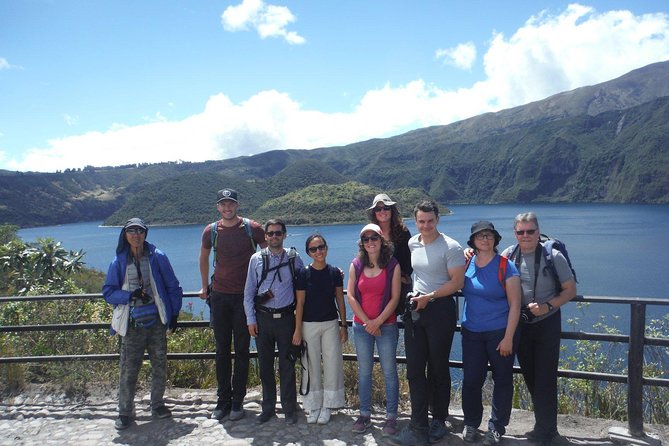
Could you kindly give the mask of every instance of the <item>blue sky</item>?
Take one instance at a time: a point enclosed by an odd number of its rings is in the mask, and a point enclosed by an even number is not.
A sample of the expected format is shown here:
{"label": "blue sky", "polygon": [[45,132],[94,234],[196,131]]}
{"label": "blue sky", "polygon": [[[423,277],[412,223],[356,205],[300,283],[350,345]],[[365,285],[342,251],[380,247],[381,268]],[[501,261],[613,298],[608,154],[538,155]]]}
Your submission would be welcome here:
{"label": "blue sky", "polygon": [[274,149],[313,149],[396,135],[416,128],[446,124],[487,112],[517,106],[564,91],[609,80],[651,63],[669,59],[669,4],[664,1],[631,1],[601,0],[578,3],[558,1],[439,1],[321,0],[317,1],[245,0],[225,1],[147,0],[0,0],[0,169],[34,171],[165,161],[200,161],[248,155]]}

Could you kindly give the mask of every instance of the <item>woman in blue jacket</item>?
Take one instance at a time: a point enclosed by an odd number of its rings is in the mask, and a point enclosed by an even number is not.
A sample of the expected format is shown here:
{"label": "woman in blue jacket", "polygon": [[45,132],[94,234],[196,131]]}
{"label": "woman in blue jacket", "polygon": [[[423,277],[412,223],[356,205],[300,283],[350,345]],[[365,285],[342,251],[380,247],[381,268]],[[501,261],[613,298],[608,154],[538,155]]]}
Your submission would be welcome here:
{"label": "woman in blue jacket", "polygon": [[134,400],[137,379],[143,360],[144,352],[148,351],[151,367],[152,382],[151,395],[152,417],[165,418],[172,416],[170,410],[165,406],[163,398],[166,384],[167,346],[166,334],[168,329],[173,333],[176,329],[178,316],[181,308],[183,292],[166,255],[145,240],[149,230],[140,218],[132,218],[126,222],[120,234],[115,257],[110,265],[102,291],[105,300],[115,306],[112,321],[112,333],[117,333],[122,337],[120,360],[119,401],[119,417],[114,425],[120,430],[129,427],[134,411]]}

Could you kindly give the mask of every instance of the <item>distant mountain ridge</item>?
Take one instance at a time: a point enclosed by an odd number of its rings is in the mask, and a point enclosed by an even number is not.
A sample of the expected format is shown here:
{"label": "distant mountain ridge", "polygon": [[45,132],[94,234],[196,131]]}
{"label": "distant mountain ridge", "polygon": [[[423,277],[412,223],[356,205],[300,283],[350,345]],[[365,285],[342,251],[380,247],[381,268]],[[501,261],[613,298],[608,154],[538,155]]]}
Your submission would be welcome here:
{"label": "distant mountain ridge", "polygon": [[[217,216],[213,205],[216,190],[224,186],[240,189],[245,215],[265,215],[265,209],[275,209],[285,195],[294,221],[314,221],[304,216],[315,208],[299,207],[300,190],[313,197],[314,190],[325,208],[330,194],[341,194],[343,190],[358,191],[357,186],[340,186],[351,181],[369,187],[365,194],[406,188],[411,196],[430,196],[443,203],[548,202],[610,202],[669,203],[669,65],[668,61],[640,68],[614,80],[558,94],[542,100],[494,113],[488,113],[451,124],[415,130],[391,138],[373,139],[344,146],[302,150],[275,150],[252,156],[199,163],[162,163],[150,165],[114,167],[94,167],[57,173],[21,173],[0,171],[0,222],[33,226],[102,219],[111,224],[120,222],[130,215],[143,215],[150,223],[201,223]],[[318,184],[326,185],[319,189],[304,189]]]}

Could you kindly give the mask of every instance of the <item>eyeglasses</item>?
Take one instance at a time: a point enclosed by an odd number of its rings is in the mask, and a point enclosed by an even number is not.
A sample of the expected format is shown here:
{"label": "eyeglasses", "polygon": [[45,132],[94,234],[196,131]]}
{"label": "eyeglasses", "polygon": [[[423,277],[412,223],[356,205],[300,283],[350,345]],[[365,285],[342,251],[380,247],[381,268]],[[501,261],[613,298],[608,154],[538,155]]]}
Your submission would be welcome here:
{"label": "eyeglasses", "polygon": [[391,206],[385,206],[375,207],[374,210],[374,212],[389,211],[391,211]]}
{"label": "eyeglasses", "polygon": [[146,233],[145,229],[141,228],[128,228],[124,231],[128,234],[137,234],[141,235]]}
{"label": "eyeglasses", "polygon": [[265,234],[269,237],[274,237],[272,236],[281,237],[284,233],[284,232],[280,230],[278,231],[266,231]]}
{"label": "eyeglasses", "polygon": [[328,248],[327,247],[325,244],[321,244],[321,245],[313,247],[309,247],[308,250],[311,253],[315,253],[318,251],[324,251]]}
{"label": "eyeglasses", "polygon": [[515,231],[516,235],[522,236],[526,234],[527,232],[527,235],[533,235],[538,230],[536,229],[528,229],[526,230],[517,230]]}
{"label": "eyeglasses", "polygon": [[371,235],[373,236],[365,237],[367,236],[362,236],[361,239],[362,243],[368,243],[369,241],[376,242],[380,240],[380,236],[378,235]]}
{"label": "eyeglasses", "polygon": [[478,240],[492,240],[494,239],[494,235],[489,233],[478,233],[475,235],[475,239]]}

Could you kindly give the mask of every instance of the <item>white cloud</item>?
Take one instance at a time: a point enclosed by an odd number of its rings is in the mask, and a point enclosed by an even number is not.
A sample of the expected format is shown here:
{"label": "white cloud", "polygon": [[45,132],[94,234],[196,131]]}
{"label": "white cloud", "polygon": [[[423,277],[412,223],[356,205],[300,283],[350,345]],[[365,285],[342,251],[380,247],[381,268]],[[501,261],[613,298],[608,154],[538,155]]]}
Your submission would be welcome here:
{"label": "white cloud", "polygon": [[452,65],[458,68],[466,70],[470,70],[475,62],[477,53],[475,44],[472,42],[467,42],[456,45],[456,47],[447,49],[438,49],[435,54],[436,59],[443,59],[445,64]]}
{"label": "white cloud", "polygon": [[244,0],[241,4],[227,7],[221,16],[221,21],[225,30],[230,32],[241,31],[245,31],[250,28],[254,28],[262,39],[269,38],[282,38],[291,44],[303,44],[306,40],[294,31],[287,31],[286,26],[295,21],[296,17],[287,7],[267,4],[261,0]]}
{"label": "white cloud", "polygon": [[63,119],[68,126],[75,126],[78,124],[79,120],[78,116],[73,116],[69,114],[65,113],[63,116]]}
{"label": "white cloud", "polygon": [[597,12],[581,5],[571,5],[560,15],[540,14],[530,19],[510,37],[494,33],[483,58],[486,78],[468,88],[447,90],[419,79],[403,85],[389,85],[366,93],[352,111],[344,113],[328,113],[306,109],[288,94],[272,90],[262,91],[242,102],[234,103],[223,93],[210,97],[202,112],[180,121],[169,121],[159,114],[146,124],[132,127],[120,123],[103,132],[91,132],[83,135],[50,140],[47,148],[34,148],[19,159],[5,160],[3,164],[12,170],[36,170],[47,171],[91,165],[97,166],[181,160],[200,161],[253,154],[273,149],[306,149],[346,144],[371,138],[395,135],[416,128],[449,123],[487,112],[524,104],[563,91],[612,79],[636,68],[655,62],[669,59],[669,15],[663,14],[633,15],[626,11]]}
{"label": "white cloud", "polygon": [[8,62],[5,58],[0,57],[0,71],[14,69],[22,69],[23,67],[17,65],[13,65]]}

